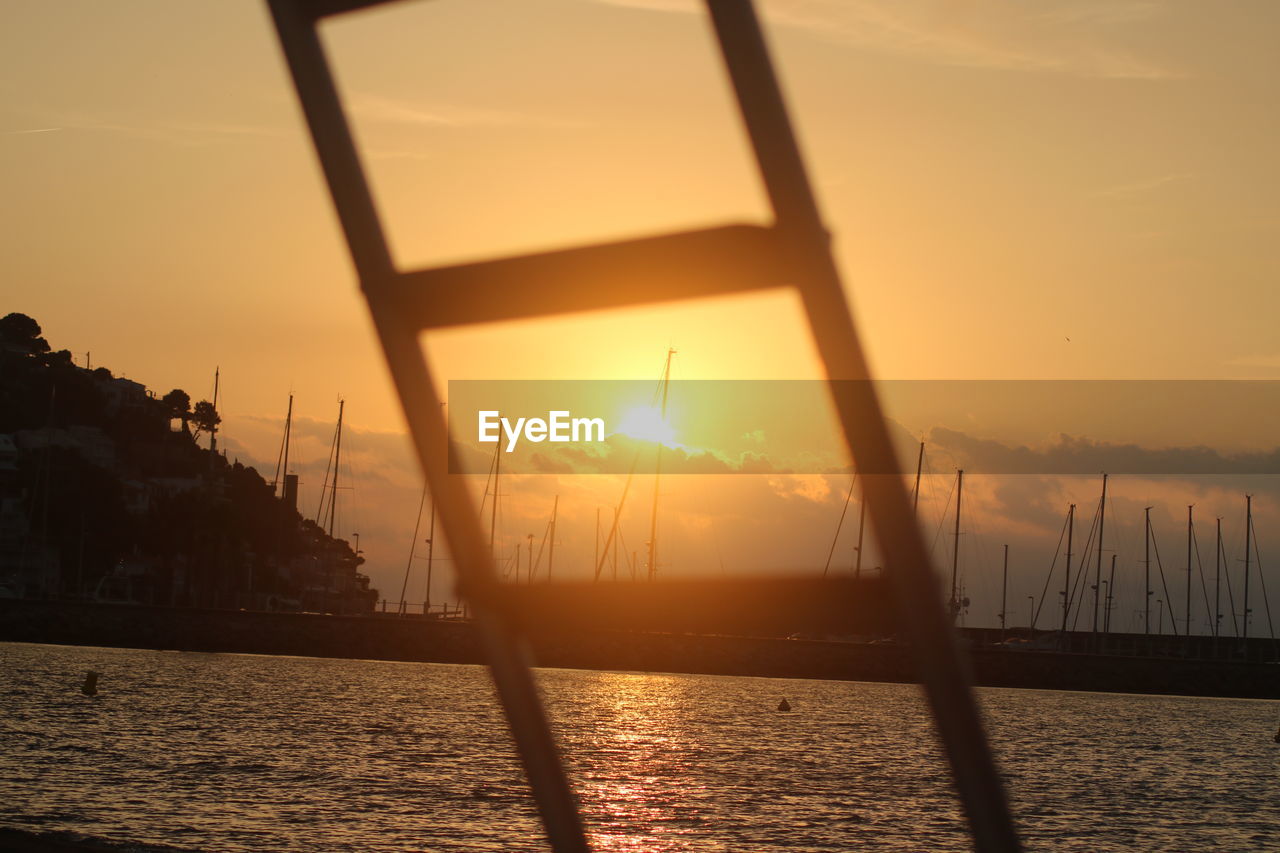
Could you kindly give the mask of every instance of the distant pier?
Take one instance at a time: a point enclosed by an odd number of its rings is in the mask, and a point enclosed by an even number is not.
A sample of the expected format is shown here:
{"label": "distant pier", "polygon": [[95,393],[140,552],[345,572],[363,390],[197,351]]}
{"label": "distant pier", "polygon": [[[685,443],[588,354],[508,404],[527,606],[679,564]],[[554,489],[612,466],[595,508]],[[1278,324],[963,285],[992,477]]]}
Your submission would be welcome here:
{"label": "distant pier", "polygon": [[[0,641],[211,652],[477,664],[486,663],[470,622],[388,614],[360,616],[158,607],[135,605],[4,599],[0,601]],[[1033,643],[995,645],[1016,632],[962,628],[976,683],[982,686],[1280,699],[1280,672],[1274,640],[1112,634],[1103,638],[1088,632],[1046,638],[1050,649],[1032,649]],[[528,631],[537,664],[548,667],[912,683],[918,679],[910,647],[891,641],[863,642],[662,632],[581,630],[572,629]]]}

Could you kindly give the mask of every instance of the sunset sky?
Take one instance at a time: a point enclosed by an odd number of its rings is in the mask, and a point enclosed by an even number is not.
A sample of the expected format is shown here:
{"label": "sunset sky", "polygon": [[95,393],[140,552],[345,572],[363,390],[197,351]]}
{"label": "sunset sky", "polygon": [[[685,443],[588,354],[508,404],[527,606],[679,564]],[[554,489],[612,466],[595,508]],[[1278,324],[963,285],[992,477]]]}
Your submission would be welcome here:
{"label": "sunset sky", "polygon": [[[1270,2],[764,0],[760,6],[852,304],[878,376],[901,379],[1279,379],[1280,112],[1280,6]],[[4,308],[36,317],[50,342],[164,393],[175,386],[206,398],[221,367],[225,447],[271,477],[288,393],[295,393],[304,504],[314,503],[339,397],[345,397],[355,494],[349,513],[377,587],[397,596],[420,490],[400,412],[263,2],[11,0],[0,14],[0,262]],[[398,263],[406,268],[731,221],[768,221],[765,203],[705,19],[684,0],[410,1],[333,21],[324,30]],[[425,342],[439,379],[658,379],[669,346],[677,379],[795,379],[820,377],[797,301],[783,293],[438,334]],[[753,571],[822,566],[849,479],[818,476],[671,479],[665,550],[676,570]],[[1018,558],[1011,600],[1038,594],[1068,501],[1094,505],[1097,479],[1022,478],[975,480],[968,560],[983,612],[969,624],[992,622],[990,563],[1007,540]],[[1140,559],[1142,506],[1158,503],[1173,554],[1187,503],[1196,503],[1205,558],[1211,558],[1215,514],[1242,540],[1243,491],[1276,492],[1273,481],[1116,481],[1119,573]],[[563,570],[591,562],[596,509],[617,501],[618,477],[543,477],[504,486],[511,539],[543,531],[552,495],[560,494]],[[938,448],[926,527],[933,538],[959,451]],[[1139,420],[1126,441],[1197,444]],[[1015,439],[1035,446],[1065,432],[1051,424]],[[952,422],[906,423],[909,431],[966,426],[960,411]],[[1275,498],[1261,495],[1258,520],[1280,520]],[[1262,528],[1262,548],[1280,548],[1280,537]],[[1241,434],[1255,435],[1248,412],[1239,412]],[[640,523],[627,537],[643,552]]]}

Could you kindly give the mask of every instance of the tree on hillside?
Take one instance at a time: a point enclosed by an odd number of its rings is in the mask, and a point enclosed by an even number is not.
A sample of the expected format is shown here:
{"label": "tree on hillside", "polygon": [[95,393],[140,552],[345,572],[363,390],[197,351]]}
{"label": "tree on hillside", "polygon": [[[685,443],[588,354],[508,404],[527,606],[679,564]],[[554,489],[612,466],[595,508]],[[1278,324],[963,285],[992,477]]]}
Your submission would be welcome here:
{"label": "tree on hillside", "polygon": [[41,336],[41,327],[34,319],[24,314],[13,312],[0,319],[0,342],[17,346],[33,354],[49,352],[50,347],[46,340]]}
{"label": "tree on hillside", "polygon": [[189,432],[189,421],[191,417],[191,402],[190,397],[184,390],[175,388],[162,398],[162,402],[168,410],[171,418],[177,418],[181,419],[184,432]]}
{"label": "tree on hillside", "polygon": [[44,363],[51,366],[66,367],[70,367],[74,366],[74,359],[72,353],[68,350],[64,349],[55,352],[51,352],[45,355],[44,359]]}
{"label": "tree on hillside", "polygon": [[205,399],[195,404],[190,417],[196,428],[194,437],[198,438],[201,432],[213,432],[221,421],[220,416],[212,403]]}

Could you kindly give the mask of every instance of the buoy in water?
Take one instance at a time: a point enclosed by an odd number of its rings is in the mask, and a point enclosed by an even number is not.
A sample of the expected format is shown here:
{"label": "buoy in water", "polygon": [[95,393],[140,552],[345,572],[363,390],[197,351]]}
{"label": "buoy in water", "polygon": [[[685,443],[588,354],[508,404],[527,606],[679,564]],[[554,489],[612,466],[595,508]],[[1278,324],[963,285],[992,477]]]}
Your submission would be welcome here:
{"label": "buoy in water", "polygon": [[784,697],[777,706],[777,710],[781,712],[788,712],[791,710],[791,706],[785,697]]}
{"label": "buoy in water", "polygon": [[1278,729],[1277,732],[1274,737],[1274,741],[1275,743],[1280,744],[1280,729]]}
{"label": "buoy in water", "polygon": [[87,673],[80,689],[82,693],[87,696],[92,696],[97,694],[97,682],[99,675],[96,671],[89,670]]}

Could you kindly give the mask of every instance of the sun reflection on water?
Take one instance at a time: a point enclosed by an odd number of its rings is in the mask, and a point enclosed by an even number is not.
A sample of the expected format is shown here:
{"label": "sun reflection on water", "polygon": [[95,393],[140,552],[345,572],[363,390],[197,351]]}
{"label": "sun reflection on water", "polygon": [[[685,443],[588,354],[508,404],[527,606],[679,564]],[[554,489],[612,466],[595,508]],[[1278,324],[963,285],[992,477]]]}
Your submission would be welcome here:
{"label": "sun reflection on water", "polygon": [[[688,680],[670,676],[600,673],[591,678],[583,696],[588,714],[594,709],[594,735],[585,747],[581,797],[588,811],[594,814],[592,838],[593,848],[604,851],[676,850],[684,847],[678,839],[696,828],[695,815],[689,814],[691,801],[695,804],[703,788],[679,783],[691,776],[689,762],[698,749],[693,741],[688,711],[690,686]],[[635,832],[637,826],[646,828],[643,834]],[[674,796],[676,786],[685,796]]]}

